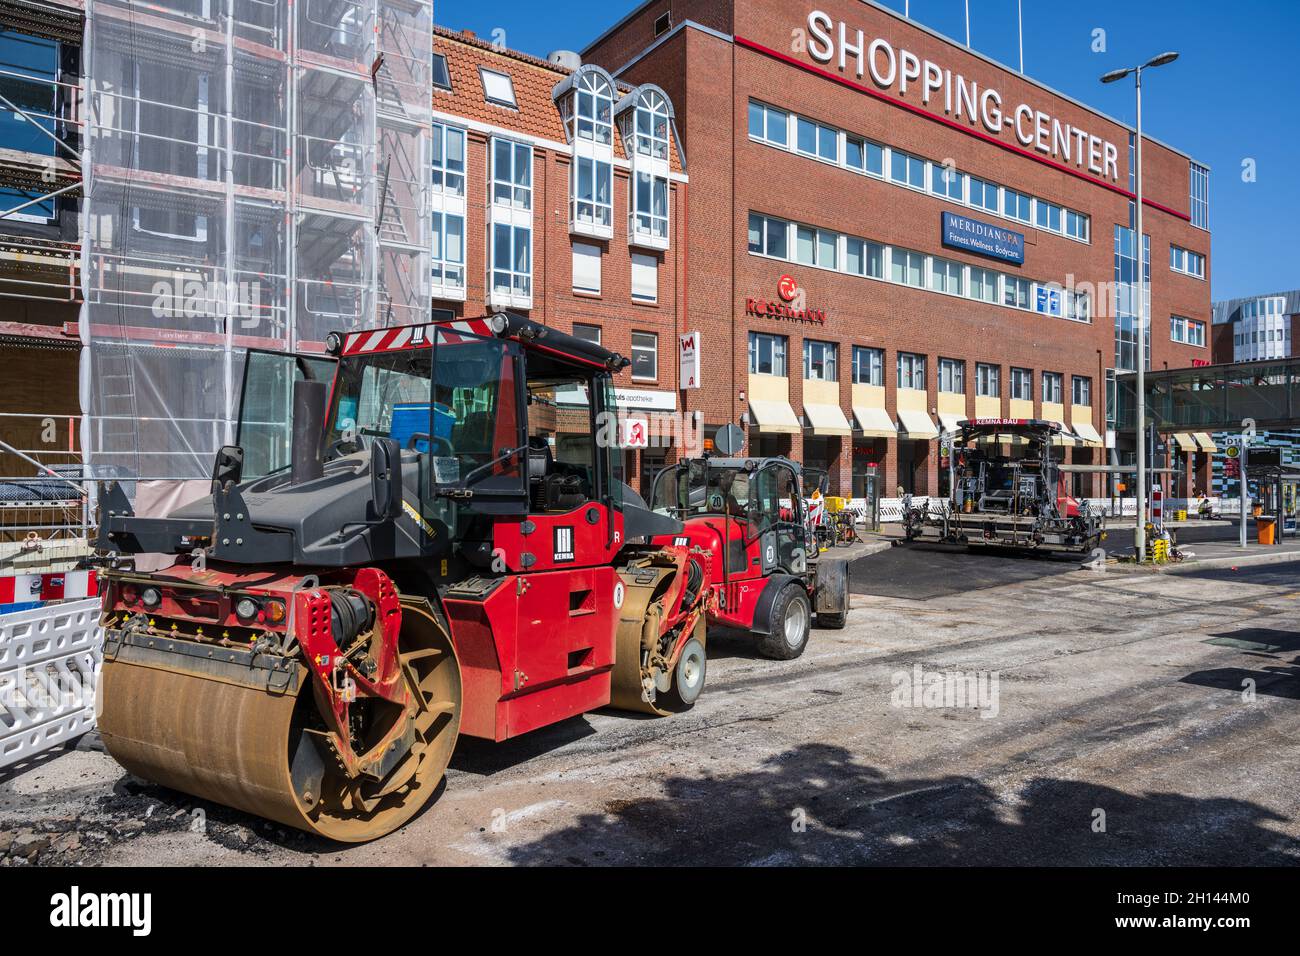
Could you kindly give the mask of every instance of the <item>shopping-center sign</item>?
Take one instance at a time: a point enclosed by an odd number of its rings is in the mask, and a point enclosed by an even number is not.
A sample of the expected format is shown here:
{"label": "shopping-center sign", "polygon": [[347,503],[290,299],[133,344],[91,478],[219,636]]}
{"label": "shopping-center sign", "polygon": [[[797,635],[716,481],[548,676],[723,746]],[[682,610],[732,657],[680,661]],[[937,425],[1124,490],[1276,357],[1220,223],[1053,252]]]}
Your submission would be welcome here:
{"label": "shopping-center sign", "polygon": [[817,62],[869,81],[881,90],[909,102],[919,101],[928,111],[971,126],[979,126],[996,137],[1011,129],[1018,143],[1064,165],[1073,166],[1092,175],[1118,182],[1118,150],[1115,144],[1022,102],[1011,108],[997,88],[985,87],[938,63],[925,59],[880,37],[868,40],[863,30],[852,27],[822,11],[814,9],[807,19],[808,53]]}
{"label": "shopping-center sign", "polygon": [[745,309],[747,315],[820,325],[824,325],[826,321],[826,314],[824,310],[807,308],[805,292],[793,277],[787,274],[780,277],[777,284],[778,300],[771,300],[760,297],[747,297]]}

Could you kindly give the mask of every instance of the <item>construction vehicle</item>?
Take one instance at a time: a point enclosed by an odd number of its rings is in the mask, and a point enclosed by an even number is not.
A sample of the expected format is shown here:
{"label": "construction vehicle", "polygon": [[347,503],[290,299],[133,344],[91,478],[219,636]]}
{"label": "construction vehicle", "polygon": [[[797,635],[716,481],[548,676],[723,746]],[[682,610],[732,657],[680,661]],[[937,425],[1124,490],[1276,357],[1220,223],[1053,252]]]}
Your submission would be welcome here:
{"label": "construction vehicle", "polygon": [[821,557],[808,519],[803,468],[784,457],[733,457],[743,441],[741,430],[730,425],[715,440],[722,455],[687,459],[658,472],[653,483],[649,504],[656,513],[682,521],[685,530],[653,538],[655,542],[689,548],[709,556],[711,586],[715,595],[706,613],[709,624],[753,632],[759,650],[766,657],[787,660],[799,657],[807,646],[814,612],[819,628],[844,628],[849,604],[846,562]]}
{"label": "construction vehicle", "polygon": [[[1062,424],[1044,419],[971,419],[958,426],[949,458],[950,496],[936,509],[905,506],[903,518],[907,541],[927,541],[985,547],[1089,554],[1105,537],[1104,516],[1090,511],[1087,501],[1080,502],[1068,494],[1067,475],[1052,454],[1053,439],[1061,434]],[[1024,456],[1013,457],[1001,454],[1001,446],[1024,445]]]}
{"label": "construction vehicle", "polygon": [[[326,357],[249,351],[236,442],[217,453],[210,495],[163,517],[135,517],[120,485],[101,485],[99,550],[107,557],[100,731],[108,750],[131,774],[339,841],[365,841],[399,827],[435,794],[459,734],[501,741],[607,705],[657,716],[692,705],[703,688],[711,563],[688,547],[646,543],[682,531],[682,524],[652,511],[613,475],[608,435],[617,435],[611,375],[629,364],[622,355],[505,312],[488,317],[329,336]],[[175,566],[151,574],[132,569],[139,554],[178,555]],[[585,408],[561,408],[557,394],[586,394]]]}

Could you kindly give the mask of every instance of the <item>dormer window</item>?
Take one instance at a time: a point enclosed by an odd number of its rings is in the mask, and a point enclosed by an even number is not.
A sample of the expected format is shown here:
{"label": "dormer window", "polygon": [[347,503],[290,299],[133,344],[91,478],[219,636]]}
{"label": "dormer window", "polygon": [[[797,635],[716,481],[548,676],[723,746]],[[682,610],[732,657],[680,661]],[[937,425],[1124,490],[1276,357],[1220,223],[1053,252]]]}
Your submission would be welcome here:
{"label": "dormer window", "polygon": [[638,154],[664,160],[668,159],[669,117],[668,102],[664,96],[655,90],[646,90],[638,97],[635,121],[635,147]]}
{"label": "dormer window", "polygon": [[575,87],[574,136],[579,139],[583,139],[604,145],[612,144],[613,134],[612,116],[613,106],[613,88],[608,79],[601,73],[593,71],[584,71],[578,77]]}
{"label": "dormer window", "polygon": [[435,88],[451,92],[452,86],[446,56],[438,53],[432,53],[431,68],[432,83]]}

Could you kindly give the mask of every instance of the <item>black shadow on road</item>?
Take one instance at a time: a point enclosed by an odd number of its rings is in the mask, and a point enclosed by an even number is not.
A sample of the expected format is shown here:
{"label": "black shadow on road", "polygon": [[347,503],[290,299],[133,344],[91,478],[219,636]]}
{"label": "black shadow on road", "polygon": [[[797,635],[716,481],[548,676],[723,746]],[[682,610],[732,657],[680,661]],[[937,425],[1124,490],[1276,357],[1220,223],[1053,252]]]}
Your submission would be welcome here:
{"label": "black shadow on road", "polygon": [[[788,750],[749,772],[706,778],[669,777],[663,781],[663,796],[607,803],[604,813],[583,815],[574,825],[513,849],[510,858],[515,864],[624,865],[1238,865],[1295,864],[1300,858],[1300,841],[1264,826],[1285,819],[1257,804],[1233,798],[1200,799],[1173,793],[1130,794],[1102,785],[1044,777],[1028,781],[1017,805],[1006,805],[989,786],[962,776],[890,780],[880,769],[857,762],[851,753],[834,745],[806,744]],[[1104,833],[1094,829],[1104,819]]]}

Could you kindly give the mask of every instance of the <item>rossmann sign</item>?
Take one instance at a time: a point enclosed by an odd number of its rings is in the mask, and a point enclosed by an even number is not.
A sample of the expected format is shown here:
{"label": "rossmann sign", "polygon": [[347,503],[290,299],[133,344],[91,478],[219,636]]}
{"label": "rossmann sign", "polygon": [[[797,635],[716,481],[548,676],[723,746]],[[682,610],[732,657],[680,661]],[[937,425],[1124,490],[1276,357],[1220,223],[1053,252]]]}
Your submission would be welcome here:
{"label": "rossmann sign", "polygon": [[826,324],[826,314],[824,310],[806,308],[805,292],[791,275],[783,275],[778,279],[777,288],[779,299],[775,301],[757,297],[747,297],[745,310],[748,315],[775,319],[820,325]]}
{"label": "rossmann sign", "polygon": [[983,86],[942,64],[924,58],[881,37],[869,38],[863,30],[815,9],[807,17],[807,53],[818,63],[872,85],[882,92],[911,104],[918,101],[927,112],[1000,138],[1009,131],[1021,147],[1038,153],[1054,162],[1115,183],[1119,182],[1117,145],[1085,129],[1067,123],[1032,104],[1008,102],[998,88]]}

